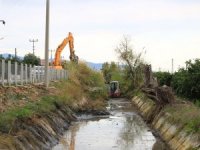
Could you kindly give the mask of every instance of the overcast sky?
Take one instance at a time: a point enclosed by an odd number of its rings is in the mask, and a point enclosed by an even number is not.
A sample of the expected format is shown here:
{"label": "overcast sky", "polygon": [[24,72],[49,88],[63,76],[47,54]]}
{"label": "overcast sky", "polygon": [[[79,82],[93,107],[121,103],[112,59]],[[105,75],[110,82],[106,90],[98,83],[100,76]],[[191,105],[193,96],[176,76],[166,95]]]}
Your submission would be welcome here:
{"label": "overcast sky", "polygon": [[[124,35],[130,35],[135,51],[139,52],[145,47],[146,53],[144,57],[148,63],[152,64],[154,71],[161,67],[161,70],[171,71],[171,60],[173,57],[175,69],[179,66],[184,66],[184,62],[189,59],[200,58],[200,0],[51,0],[50,17],[50,49],[56,49],[57,47],[68,34],[68,32],[72,32],[75,40],[75,49],[76,53],[81,59],[93,62],[118,61],[114,50],[117,45]],[[4,39],[0,41],[0,53],[14,53],[14,48],[18,48],[18,55],[22,56],[32,51],[32,44],[28,41],[33,38],[40,40],[36,44],[36,55],[44,59],[45,15],[45,0],[0,0],[0,20],[3,19],[6,21],[6,26],[0,25],[0,39],[3,37]],[[61,55],[67,60],[69,56],[69,50],[67,46]]]}

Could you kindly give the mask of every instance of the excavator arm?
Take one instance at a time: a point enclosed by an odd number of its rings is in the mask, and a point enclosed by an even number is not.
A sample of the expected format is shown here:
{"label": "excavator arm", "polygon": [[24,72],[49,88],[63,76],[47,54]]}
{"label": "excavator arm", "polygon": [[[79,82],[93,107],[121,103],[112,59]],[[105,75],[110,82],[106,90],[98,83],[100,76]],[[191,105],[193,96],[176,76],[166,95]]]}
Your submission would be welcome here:
{"label": "excavator arm", "polygon": [[64,39],[62,43],[58,46],[57,50],[56,50],[54,62],[53,61],[54,66],[61,66],[61,61],[60,57],[61,59],[61,54],[66,45],[69,43],[70,55],[70,60],[73,61],[79,61],[75,59],[78,59],[78,56],[75,55],[74,50],[74,39],[71,32],[70,31],[68,37]]}

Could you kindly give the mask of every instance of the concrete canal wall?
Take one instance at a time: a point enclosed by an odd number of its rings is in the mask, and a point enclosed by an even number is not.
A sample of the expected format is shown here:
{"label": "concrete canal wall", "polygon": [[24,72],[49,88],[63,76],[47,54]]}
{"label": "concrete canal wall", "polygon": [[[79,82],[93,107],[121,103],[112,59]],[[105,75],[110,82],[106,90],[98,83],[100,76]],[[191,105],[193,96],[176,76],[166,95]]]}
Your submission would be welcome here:
{"label": "concrete canal wall", "polygon": [[198,135],[194,133],[190,133],[185,129],[185,125],[180,123],[172,117],[172,115],[164,110],[164,108],[162,109],[157,108],[155,103],[150,99],[146,97],[143,95],[139,96],[136,96],[132,98],[132,100],[133,104],[137,107],[140,113],[144,118],[145,120],[151,124],[152,128],[156,130],[160,136],[169,146],[172,150],[199,150],[200,148],[200,137],[198,137]]}
{"label": "concrete canal wall", "polygon": [[30,118],[18,119],[15,123],[15,124],[9,134],[0,134],[0,149],[3,150],[48,150],[58,143],[59,139],[63,133],[67,130],[69,126],[71,121],[76,119],[75,118],[71,110],[66,106],[57,106],[57,109],[53,111],[46,114],[40,115],[36,115]]}

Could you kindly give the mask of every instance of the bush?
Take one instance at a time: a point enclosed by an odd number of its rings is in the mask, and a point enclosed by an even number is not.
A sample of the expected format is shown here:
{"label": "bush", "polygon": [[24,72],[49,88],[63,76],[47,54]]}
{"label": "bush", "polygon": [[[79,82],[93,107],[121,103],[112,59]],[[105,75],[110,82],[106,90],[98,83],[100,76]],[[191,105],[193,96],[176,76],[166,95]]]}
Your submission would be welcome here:
{"label": "bush", "polygon": [[191,99],[200,99],[200,59],[197,59],[193,62],[190,60],[186,62],[187,67],[186,69],[182,68],[177,72],[174,75],[172,81],[172,86],[174,90],[175,90],[177,94]]}
{"label": "bush", "polygon": [[157,79],[159,83],[160,86],[167,85],[167,86],[171,86],[172,76],[169,72],[156,72],[152,74],[156,77],[157,77]]}

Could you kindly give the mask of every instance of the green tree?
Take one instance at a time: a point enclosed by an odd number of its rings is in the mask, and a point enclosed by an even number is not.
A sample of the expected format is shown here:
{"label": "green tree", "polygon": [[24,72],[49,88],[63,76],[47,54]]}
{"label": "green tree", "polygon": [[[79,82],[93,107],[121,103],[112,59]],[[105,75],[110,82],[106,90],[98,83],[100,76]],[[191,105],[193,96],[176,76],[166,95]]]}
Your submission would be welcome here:
{"label": "green tree", "polygon": [[109,84],[111,80],[112,81],[118,81],[120,85],[121,93],[122,95],[126,93],[126,89],[127,89],[126,87],[127,83],[126,85],[127,80],[125,80],[124,75],[124,70],[118,65],[114,62],[109,63],[107,62],[103,64],[102,67],[102,72],[106,83]]}
{"label": "green tree", "polygon": [[197,59],[193,61],[190,60],[186,62],[186,64],[187,68],[185,69],[183,68],[179,69],[179,71],[174,74],[172,81],[172,85],[177,94],[179,95],[193,99],[200,99],[200,59]]}
{"label": "green tree", "polygon": [[0,56],[0,60],[4,59],[3,55],[1,53]]}
{"label": "green tree", "polygon": [[23,61],[18,57],[12,57],[11,61],[12,63],[15,62],[21,63]]}
{"label": "green tree", "polygon": [[40,58],[36,56],[33,54],[30,53],[24,56],[24,58],[23,63],[28,64],[37,65],[35,66],[41,65],[40,62]]}
{"label": "green tree", "polygon": [[159,72],[161,71],[153,73],[154,76],[157,77],[158,81],[160,86],[167,85],[167,86],[171,86],[172,76],[173,75],[168,72]]}
{"label": "green tree", "polygon": [[111,79],[111,75],[110,64],[108,62],[104,62],[106,63],[103,63],[102,67],[102,71],[105,81],[107,84],[110,83]]}

